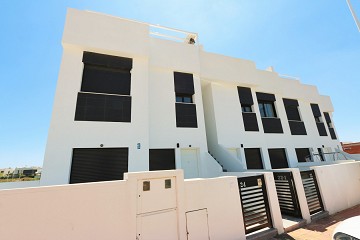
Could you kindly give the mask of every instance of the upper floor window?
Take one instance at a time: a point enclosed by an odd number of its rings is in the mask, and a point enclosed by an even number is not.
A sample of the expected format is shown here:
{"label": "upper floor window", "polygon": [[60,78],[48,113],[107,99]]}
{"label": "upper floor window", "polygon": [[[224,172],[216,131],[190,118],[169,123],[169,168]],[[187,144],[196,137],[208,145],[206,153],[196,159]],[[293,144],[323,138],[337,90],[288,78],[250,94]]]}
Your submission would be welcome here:
{"label": "upper floor window", "polygon": [[275,118],[277,117],[275,109],[274,102],[260,101],[258,102],[259,108],[259,109],[261,117],[268,117]]}
{"label": "upper floor window", "polygon": [[114,122],[131,122],[131,98],[130,94],[131,84],[131,79],[132,59],[89,52],[84,52],[83,57],[84,66],[80,91],[78,94],[75,115],[75,121],[91,121]]}
{"label": "upper floor window", "polygon": [[192,95],[180,94],[176,94],[176,102],[181,103],[193,103]]}
{"label": "upper floor window", "polygon": [[252,112],[252,108],[251,105],[243,105],[242,103],[241,108],[242,106],[242,112]]}

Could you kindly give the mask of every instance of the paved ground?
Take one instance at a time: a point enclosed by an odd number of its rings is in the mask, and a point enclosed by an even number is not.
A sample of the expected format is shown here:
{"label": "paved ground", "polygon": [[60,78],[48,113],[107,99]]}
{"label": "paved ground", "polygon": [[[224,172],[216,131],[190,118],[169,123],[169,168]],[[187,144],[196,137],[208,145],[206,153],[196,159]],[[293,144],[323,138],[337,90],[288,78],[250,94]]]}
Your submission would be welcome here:
{"label": "paved ground", "polygon": [[274,240],[303,240],[328,240],[332,239],[332,234],[336,226],[341,222],[346,219],[351,217],[360,215],[360,205],[354,207],[335,214],[319,220],[304,227],[288,233],[276,237]]}

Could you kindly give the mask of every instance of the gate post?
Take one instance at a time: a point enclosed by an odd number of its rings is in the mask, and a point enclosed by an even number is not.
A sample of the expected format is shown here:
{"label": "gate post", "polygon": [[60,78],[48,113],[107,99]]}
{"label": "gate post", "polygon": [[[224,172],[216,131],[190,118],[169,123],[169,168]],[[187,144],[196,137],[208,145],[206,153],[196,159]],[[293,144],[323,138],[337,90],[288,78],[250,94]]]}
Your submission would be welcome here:
{"label": "gate post", "polygon": [[300,170],[297,168],[292,168],[290,169],[292,173],[295,186],[297,191],[297,195],[301,212],[302,218],[306,220],[307,224],[311,222],[311,218],[310,213],[308,206],[304,189],[302,182],[302,179],[300,174]]}
{"label": "gate post", "polygon": [[277,195],[277,193],[274,178],[272,172],[263,172],[267,189],[267,192],[269,204],[273,226],[273,227],[277,229],[278,233],[280,234],[284,233],[284,229],[280,207]]}

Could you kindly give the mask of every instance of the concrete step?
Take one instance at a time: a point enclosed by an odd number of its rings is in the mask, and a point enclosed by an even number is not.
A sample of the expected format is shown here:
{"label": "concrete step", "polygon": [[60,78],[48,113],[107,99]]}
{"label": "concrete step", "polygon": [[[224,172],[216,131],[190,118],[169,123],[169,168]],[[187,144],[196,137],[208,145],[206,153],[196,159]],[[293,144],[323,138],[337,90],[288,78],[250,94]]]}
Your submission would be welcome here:
{"label": "concrete step", "polygon": [[323,211],[318,213],[317,213],[311,216],[311,221],[313,222],[318,220],[329,216],[329,212],[327,211]]}
{"label": "concrete step", "polygon": [[284,232],[287,233],[303,227],[306,225],[306,220],[304,219],[298,219],[300,220],[290,224],[289,223],[286,227],[284,223]]}
{"label": "concrete step", "polygon": [[271,239],[278,234],[278,233],[277,229],[273,228],[269,228],[271,229],[264,230],[260,230],[250,234],[246,236],[246,240],[267,240]]}

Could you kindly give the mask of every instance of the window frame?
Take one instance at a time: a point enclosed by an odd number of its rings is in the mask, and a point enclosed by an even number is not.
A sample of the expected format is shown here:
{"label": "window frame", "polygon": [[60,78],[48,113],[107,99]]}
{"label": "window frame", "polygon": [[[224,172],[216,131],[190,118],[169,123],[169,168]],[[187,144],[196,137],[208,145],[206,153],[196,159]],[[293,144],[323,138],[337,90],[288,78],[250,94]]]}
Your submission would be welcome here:
{"label": "window frame", "polygon": [[[276,108],[274,102],[270,101],[258,100],[258,103],[260,115],[263,118],[278,118],[277,115]],[[267,106],[271,106],[271,109],[273,114],[271,117],[268,111],[265,110],[269,108],[264,107]],[[261,108],[262,105],[262,110]]]}

